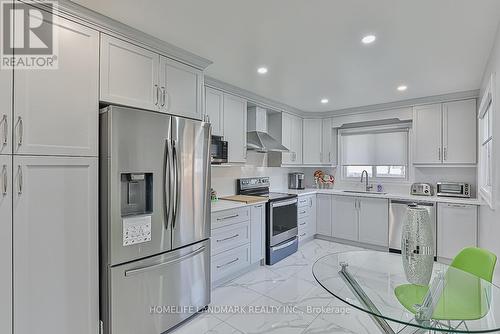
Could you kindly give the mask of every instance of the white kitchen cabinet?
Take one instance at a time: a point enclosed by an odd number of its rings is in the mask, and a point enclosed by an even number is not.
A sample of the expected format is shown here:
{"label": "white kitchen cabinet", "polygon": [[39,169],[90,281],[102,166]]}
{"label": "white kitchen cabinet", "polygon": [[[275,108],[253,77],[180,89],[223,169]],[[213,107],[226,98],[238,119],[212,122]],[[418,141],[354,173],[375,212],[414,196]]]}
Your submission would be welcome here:
{"label": "white kitchen cabinet", "polygon": [[11,189],[12,171],[12,156],[6,155],[0,155],[0,230],[2,231],[0,234],[0,264],[2,268],[0,272],[0,333],[12,333],[12,193]]}
{"label": "white kitchen cabinet", "polygon": [[442,161],[442,104],[434,104],[430,105],[418,106],[414,108],[413,118],[414,136],[414,151],[413,160],[414,164],[440,164]]}
{"label": "white kitchen cabinet", "polygon": [[450,164],[476,164],[476,125],[477,121],[476,112],[476,100],[465,100],[446,103],[443,104],[443,163]]}
{"label": "white kitchen cabinet", "polygon": [[211,123],[212,129],[212,135],[219,136],[224,136],[223,125],[224,116],[223,109],[223,96],[224,96],[223,92],[207,87],[205,87],[205,113],[207,117],[207,121]]}
{"label": "white kitchen cabinet", "polygon": [[251,250],[250,255],[251,263],[256,263],[265,258],[265,204],[259,204],[251,206],[251,210],[250,217],[251,215],[250,228],[250,236]]}
{"label": "white kitchen cabinet", "polygon": [[388,214],[389,211],[387,199],[367,198],[358,198],[359,222],[359,230],[358,241],[364,243],[388,247],[388,223],[389,219]]}
{"label": "white kitchen cabinet", "polygon": [[160,59],[160,77],[159,81],[160,93],[160,111],[175,115],[196,119],[202,119],[203,109],[202,104],[203,86],[203,72],[190,66],[181,63],[162,56]]}
{"label": "white kitchen cabinet", "polygon": [[246,160],[247,116],[247,103],[244,99],[228,94],[224,94],[224,103],[223,101],[224,109],[224,138],[228,143],[228,163],[244,163]]}
{"label": "white kitchen cabinet", "polygon": [[15,72],[14,91],[14,150],[15,154],[36,155],[61,155],[84,156],[98,156],[98,123],[99,51],[99,37],[96,31],[56,16],[53,25],[58,37],[58,70],[20,70]]}
{"label": "white kitchen cabinet", "polygon": [[472,205],[438,203],[437,208],[437,257],[452,260],[464,247],[477,246],[477,205]]}
{"label": "white kitchen cabinet", "polygon": [[415,165],[424,164],[448,164],[452,165],[463,164],[467,165],[476,163],[476,101],[472,99],[439,104],[428,105],[415,107],[413,115],[414,131],[414,152],[413,161]]}
{"label": "white kitchen cabinet", "polygon": [[313,237],[316,233],[316,218],[317,214],[316,195],[302,195],[298,197],[298,231],[299,241],[307,240]]}
{"label": "white kitchen cabinet", "polygon": [[282,165],[301,165],[303,162],[303,122],[302,118],[283,112],[282,115],[282,144],[289,149],[289,152],[283,153],[282,156]]}
{"label": "white kitchen cabinet", "polygon": [[322,163],[322,148],[323,150],[322,141],[322,119],[303,119],[303,164],[310,164],[317,165]]}
{"label": "white kitchen cabinet", "polygon": [[332,118],[322,119],[322,148],[321,163],[331,165],[336,163],[336,154],[337,150],[336,143],[337,143],[336,136],[336,132],[332,126]]}
{"label": "white kitchen cabinet", "polygon": [[328,236],[332,236],[332,212],[334,217],[337,213],[332,211],[336,209],[332,207],[332,195],[324,194],[318,194],[317,199],[316,205],[317,211],[316,218],[317,216],[316,225],[316,233],[320,235]]}
{"label": "white kitchen cabinet", "polygon": [[36,157],[14,156],[13,232],[14,268],[14,326],[16,334],[44,333],[61,334],[95,334],[99,333],[98,280],[98,227],[97,158],[56,157]]}
{"label": "white kitchen cabinet", "polygon": [[[159,84],[159,76],[160,56],[159,54],[105,34],[101,34],[100,65],[100,100],[104,102],[145,109],[154,110],[159,110],[160,99]],[[75,59],[80,60],[85,59],[80,56]]]}
{"label": "white kitchen cabinet", "polygon": [[333,202],[332,237],[353,241],[358,241],[358,202],[357,198],[348,196],[333,196]]}
{"label": "white kitchen cabinet", "polygon": [[5,69],[0,71],[0,87],[3,87],[0,91],[0,154],[12,154],[12,95],[13,71]]}

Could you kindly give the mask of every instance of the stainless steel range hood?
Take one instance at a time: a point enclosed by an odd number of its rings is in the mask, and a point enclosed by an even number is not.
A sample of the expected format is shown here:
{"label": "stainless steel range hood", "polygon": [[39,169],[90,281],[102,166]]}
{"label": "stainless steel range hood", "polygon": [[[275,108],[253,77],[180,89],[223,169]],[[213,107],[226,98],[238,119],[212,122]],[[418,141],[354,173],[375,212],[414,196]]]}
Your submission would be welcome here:
{"label": "stainless steel range hood", "polygon": [[284,146],[277,140],[267,133],[267,110],[259,107],[252,107],[248,109],[247,127],[248,125],[247,138],[247,150],[253,150],[261,153],[274,152],[289,152],[289,149]]}

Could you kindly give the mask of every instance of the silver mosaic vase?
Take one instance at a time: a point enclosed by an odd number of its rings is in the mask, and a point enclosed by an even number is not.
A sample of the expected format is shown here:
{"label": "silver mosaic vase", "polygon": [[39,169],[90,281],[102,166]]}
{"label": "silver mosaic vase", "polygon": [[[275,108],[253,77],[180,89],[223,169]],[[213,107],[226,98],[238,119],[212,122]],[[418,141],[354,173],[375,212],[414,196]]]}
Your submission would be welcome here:
{"label": "silver mosaic vase", "polygon": [[430,220],[429,212],[424,208],[413,205],[408,207],[403,223],[401,245],[403,265],[406,277],[409,283],[420,285],[428,285],[431,277],[434,261],[434,251],[433,232]]}

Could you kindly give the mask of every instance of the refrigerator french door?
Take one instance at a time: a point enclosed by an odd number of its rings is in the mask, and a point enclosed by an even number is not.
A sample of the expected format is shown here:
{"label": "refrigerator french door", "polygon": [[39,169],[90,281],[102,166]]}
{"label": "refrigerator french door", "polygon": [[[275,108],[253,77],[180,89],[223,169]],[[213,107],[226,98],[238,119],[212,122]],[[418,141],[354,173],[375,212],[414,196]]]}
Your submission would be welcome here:
{"label": "refrigerator french door", "polygon": [[[101,316],[105,333],[114,334],[135,334],[133,324],[141,324],[141,334],[161,334],[192,314],[194,310],[209,304],[210,265],[209,260],[210,207],[209,194],[209,150],[210,124],[154,112],[112,106],[102,110],[100,116],[100,195],[101,289]],[[181,315],[165,314],[151,315],[149,306],[165,306],[170,305],[188,307],[192,312],[185,312]],[[187,289],[187,281],[195,284]]]}

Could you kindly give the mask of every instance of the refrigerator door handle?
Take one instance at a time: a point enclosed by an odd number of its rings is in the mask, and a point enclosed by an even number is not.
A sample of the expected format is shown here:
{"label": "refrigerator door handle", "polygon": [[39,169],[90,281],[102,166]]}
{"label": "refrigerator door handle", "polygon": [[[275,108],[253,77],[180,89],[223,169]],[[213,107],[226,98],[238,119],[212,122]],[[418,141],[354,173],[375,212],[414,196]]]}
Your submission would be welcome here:
{"label": "refrigerator door handle", "polygon": [[173,165],[174,183],[174,187],[175,187],[172,192],[174,200],[173,205],[173,215],[172,228],[175,229],[179,205],[180,188],[179,171],[179,167],[177,150],[176,141],[172,139],[172,159]]}
{"label": "refrigerator door handle", "polygon": [[146,272],[159,269],[159,268],[176,263],[177,263],[192,257],[204,251],[205,250],[205,246],[201,246],[201,247],[187,254],[171,260],[157,264],[140,268],[131,270],[125,271],[125,277],[128,277],[140,274]]}
{"label": "refrigerator door handle", "polygon": [[172,159],[171,155],[172,151],[172,146],[171,142],[168,138],[165,142],[165,148],[164,171],[164,182],[163,186],[164,198],[164,210],[165,228],[168,230],[172,216],[172,212],[171,211],[173,206],[172,203],[173,199],[172,192],[172,178],[173,180],[172,174],[173,170],[172,165]]}

